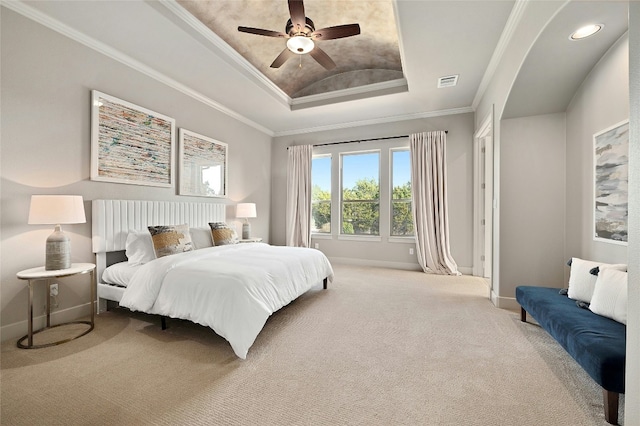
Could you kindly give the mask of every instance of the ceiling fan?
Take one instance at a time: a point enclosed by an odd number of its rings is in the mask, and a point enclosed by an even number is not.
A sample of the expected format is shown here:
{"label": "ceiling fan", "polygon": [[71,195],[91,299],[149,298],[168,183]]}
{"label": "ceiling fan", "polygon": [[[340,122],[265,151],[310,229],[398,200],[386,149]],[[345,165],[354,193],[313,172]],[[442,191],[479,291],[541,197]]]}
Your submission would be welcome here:
{"label": "ceiling fan", "polygon": [[301,55],[309,53],[318,63],[328,70],[335,68],[336,64],[325,52],[315,45],[314,41],[335,39],[348,37],[360,34],[360,28],[359,24],[340,25],[316,30],[313,21],[305,15],[303,0],[288,0],[290,19],[286,22],[285,33],[257,28],[239,26],[238,31],[246,33],[279,38],[288,38],[286,47],[278,56],[270,66],[272,68],[278,68],[296,54]]}

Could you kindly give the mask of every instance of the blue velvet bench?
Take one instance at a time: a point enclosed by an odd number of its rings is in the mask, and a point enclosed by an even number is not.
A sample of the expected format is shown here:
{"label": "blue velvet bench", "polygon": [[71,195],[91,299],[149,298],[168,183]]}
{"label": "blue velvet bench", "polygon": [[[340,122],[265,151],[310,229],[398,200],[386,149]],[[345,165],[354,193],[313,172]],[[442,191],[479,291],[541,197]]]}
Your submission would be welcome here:
{"label": "blue velvet bench", "polygon": [[521,307],[521,321],[526,322],[527,312],[548,332],[603,389],[605,420],[611,424],[617,424],[619,394],[625,391],[626,326],[613,320],[594,314],[590,310],[578,307],[575,301],[559,293],[560,289],[530,286],[518,286],[516,290],[516,299]]}

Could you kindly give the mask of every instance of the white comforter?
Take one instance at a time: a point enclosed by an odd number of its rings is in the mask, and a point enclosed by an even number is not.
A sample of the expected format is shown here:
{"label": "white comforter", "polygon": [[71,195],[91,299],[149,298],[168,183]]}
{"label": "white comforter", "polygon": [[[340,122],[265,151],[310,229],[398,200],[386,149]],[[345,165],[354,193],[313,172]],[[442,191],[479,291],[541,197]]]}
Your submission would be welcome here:
{"label": "white comforter", "polygon": [[326,278],[332,281],[333,273],[330,263],[323,253],[315,249],[273,246],[256,243],[219,246],[163,257],[142,265],[132,278],[119,304],[133,310],[189,320],[210,327],[218,334],[228,340],[237,356],[245,360],[248,351],[271,314],[287,304]]}

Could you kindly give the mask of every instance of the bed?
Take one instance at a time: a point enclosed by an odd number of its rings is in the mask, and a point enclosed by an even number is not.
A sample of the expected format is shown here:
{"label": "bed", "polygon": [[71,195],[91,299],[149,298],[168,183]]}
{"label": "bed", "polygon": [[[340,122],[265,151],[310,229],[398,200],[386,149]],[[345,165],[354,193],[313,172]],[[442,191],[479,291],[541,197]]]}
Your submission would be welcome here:
{"label": "bed", "polygon": [[[216,203],[197,203],[130,200],[93,200],[92,205],[92,247],[96,255],[98,312],[105,311],[109,300],[129,309],[157,315],[164,317],[185,319],[209,327],[227,340],[238,357],[245,359],[248,351],[271,314],[315,286],[323,285],[325,289],[333,274],[329,260],[316,249],[272,246],[263,243],[235,244],[212,247],[198,244],[196,231],[205,236],[209,222],[225,222],[225,205]],[[145,234],[147,226],[188,224],[196,250],[151,259],[137,264],[131,254],[132,237]],[[125,248],[132,258],[127,261]]]}

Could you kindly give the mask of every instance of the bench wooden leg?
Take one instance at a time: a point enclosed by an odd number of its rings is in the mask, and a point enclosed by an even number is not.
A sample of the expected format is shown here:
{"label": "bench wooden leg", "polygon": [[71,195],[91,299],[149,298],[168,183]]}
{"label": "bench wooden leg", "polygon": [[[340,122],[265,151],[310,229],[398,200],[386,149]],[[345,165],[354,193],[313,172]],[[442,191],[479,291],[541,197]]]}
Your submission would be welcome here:
{"label": "bench wooden leg", "polygon": [[325,289],[326,291],[328,283],[328,278],[324,278],[323,281],[323,289]]}
{"label": "bench wooden leg", "polygon": [[166,330],[167,328],[166,318],[165,316],[161,316],[161,326],[162,330]]}
{"label": "bench wooden leg", "polygon": [[618,425],[618,413],[619,397],[619,393],[614,392],[603,389],[604,407],[605,420],[609,423],[613,425]]}
{"label": "bench wooden leg", "polygon": [[522,306],[521,308],[521,312],[520,319],[522,322],[526,322],[526,318],[527,314],[524,308]]}

